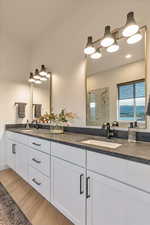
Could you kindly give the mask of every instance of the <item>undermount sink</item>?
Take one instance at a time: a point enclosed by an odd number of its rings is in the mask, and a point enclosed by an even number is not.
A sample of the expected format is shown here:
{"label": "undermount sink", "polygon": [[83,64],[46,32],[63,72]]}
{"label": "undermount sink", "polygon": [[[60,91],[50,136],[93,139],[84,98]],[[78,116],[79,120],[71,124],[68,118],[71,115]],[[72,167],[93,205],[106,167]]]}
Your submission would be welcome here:
{"label": "undermount sink", "polygon": [[115,149],[121,146],[122,144],[115,143],[102,141],[96,140],[95,140],[89,139],[91,140],[86,140],[81,142],[85,144],[93,145],[101,147],[112,148],[110,149]]}
{"label": "undermount sink", "polygon": [[31,132],[33,130],[29,129],[24,129],[20,131],[24,132]]}

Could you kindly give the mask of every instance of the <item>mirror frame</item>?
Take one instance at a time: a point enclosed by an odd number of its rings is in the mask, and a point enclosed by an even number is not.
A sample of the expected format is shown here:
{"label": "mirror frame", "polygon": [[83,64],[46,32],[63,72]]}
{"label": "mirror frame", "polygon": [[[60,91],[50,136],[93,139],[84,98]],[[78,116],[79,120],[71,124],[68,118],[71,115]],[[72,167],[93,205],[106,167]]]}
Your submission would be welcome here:
{"label": "mirror frame", "polygon": [[[148,100],[148,96],[147,81],[147,68],[148,62],[147,64],[148,59],[146,58],[148,58],[147,53],[148,55],[148,38],[147,40],[148,34],[148,30],[146,25],[144,25],[143,27],[142,25],[142,29],[144,34],[144,53],[145,69],[145,104],[146,102],[145,107],[145,128],[141,128],[143,129],[147,129],[147,117],[146,113]],[[89,56],[85,55],[85,102],[86,106],[85,104],[86,116],[86,127],[99,128],[101,128],[101,126],[94,126],[90,125],[92,126],[87,125],[87,110],[88,112],[87,107],[88,109],[87,102],[87,69],[88,57]],[[125,128],[119,127],[119,129],[121,129],[120,130]]]}

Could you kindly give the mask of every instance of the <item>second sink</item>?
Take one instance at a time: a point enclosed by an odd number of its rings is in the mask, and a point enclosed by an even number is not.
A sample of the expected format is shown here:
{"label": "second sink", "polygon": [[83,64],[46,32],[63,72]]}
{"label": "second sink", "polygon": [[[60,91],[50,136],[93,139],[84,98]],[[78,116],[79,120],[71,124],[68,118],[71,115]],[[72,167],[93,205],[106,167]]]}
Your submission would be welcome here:
{"label": "second sink", "polygon": [[112,148],[110,149],[115,149],[121,146],[122,144],[115,143],[102,141],[89,139],[89,140],[82,141],[83,144],[88,144],[97,146],[101,147]]}

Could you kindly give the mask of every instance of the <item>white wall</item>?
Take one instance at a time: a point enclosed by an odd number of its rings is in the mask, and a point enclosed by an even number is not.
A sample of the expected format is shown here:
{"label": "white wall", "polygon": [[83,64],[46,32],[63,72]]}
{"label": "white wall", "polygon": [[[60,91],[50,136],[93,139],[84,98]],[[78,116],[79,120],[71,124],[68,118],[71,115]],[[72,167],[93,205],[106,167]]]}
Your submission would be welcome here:
{"label": "white wall", "polygon": [[[110,24],[114,28],[118,27],[124,24],[126,19],[125,17],[128,12],[132,10],[136,12],[136,19],[137,17],[140,24],[149,24],[149,11],[147,6],[143,10],[143,5],[148,4],[147,0],[142,1],[138,1],[134,0],[130,1],[129,0],[125,1],[117,0],[114,5],[109,1],[104,1],[94,0],[92,1],[84,1],[84,5],[79,10],[64,22],[61,26],[57,27],[55,32],[51,34],[51,29],[47,27],[47,31],[39,39],[35,44],[32,53],[32,68],[41,63],[45,63],[48,67],[54,74],[53,81],[53,107],[54,111],[58,111],[61,107],[65,107],[68,110],[77,113],[79,118],[75,121],[75,125],[80,126],[84,126],[85,124],[86,113],[85,110],[85,60],[83,50],[88,35],[93,35],[94,39],[96,39],[103,35],[105,25]],[[150,61],[149,66],[150,68]]]}
{"label": "white wall", "polygon": [[18,123],[26,121],[29,116],[29,103],[26,108],[27,114],[25,119],[16,119],[16,108],[14,104],[16,102],[29,102],[30,95],[30,91],[29,86],[26,79],[28,78],[29,71],[30,65],[30,57],[29,50],[27,46],[23,46],[18,40],[14,39],[7,34],[1,33],[0,38],[0,169],[4,167],[5,163],[5,149],[3,136],[4,134],[4,128],[6,123]]}
{"label": "white wall", "polygon": [[142,79],[146,78],[145,77],[145,65],[144,61],[140,61],[128,64],[127,64],[123,66],[110,70],[93,74],[87,77],[87,90],[89,91],[101,88],[109,87],[110,95],[109,93],[110,99],[110,122],[117,120],[117,105],[118,93],[117,84],[127,82]]}

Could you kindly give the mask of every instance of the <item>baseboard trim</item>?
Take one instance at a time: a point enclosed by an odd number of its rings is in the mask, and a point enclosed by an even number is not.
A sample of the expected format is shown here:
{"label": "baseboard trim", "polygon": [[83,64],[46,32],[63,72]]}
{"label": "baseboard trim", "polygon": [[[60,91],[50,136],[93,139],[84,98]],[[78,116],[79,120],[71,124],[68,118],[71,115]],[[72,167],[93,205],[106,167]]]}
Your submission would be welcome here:
{"label": "baseboard trim", "polygon": [[0,165],[0,171],[7,169],[8,169],[8,166],[6,165]]}

